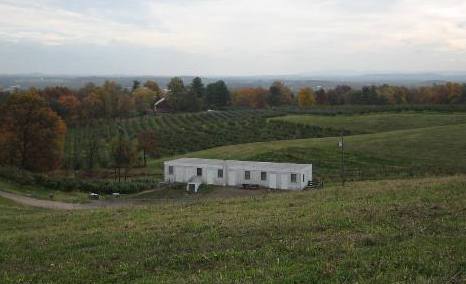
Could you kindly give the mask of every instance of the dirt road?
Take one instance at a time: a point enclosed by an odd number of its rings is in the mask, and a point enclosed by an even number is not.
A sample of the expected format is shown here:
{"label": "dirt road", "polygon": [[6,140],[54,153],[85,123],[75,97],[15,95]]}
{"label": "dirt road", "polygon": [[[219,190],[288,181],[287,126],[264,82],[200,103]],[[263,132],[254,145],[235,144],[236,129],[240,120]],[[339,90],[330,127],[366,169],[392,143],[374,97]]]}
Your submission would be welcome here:
{"label": "dirt road", "polygon": [[119,201],[94,201],[88,204],[78,204],[68,203],[56,201],[42,200],[28,197],[17,194],[6,192],[0,191],[0,197],[2,197],[11,200],[20,204],[26,205],[34,207],[50,209],[67,210],[73,210],[92,209],[114,207],[123,207],[133,205],[131,202]]}

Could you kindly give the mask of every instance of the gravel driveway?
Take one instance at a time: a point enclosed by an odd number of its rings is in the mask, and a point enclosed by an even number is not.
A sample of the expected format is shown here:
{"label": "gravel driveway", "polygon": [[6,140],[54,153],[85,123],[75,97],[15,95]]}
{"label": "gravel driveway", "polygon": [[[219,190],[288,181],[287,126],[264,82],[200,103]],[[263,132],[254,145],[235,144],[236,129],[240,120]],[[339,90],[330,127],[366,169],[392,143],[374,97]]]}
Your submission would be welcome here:
{"label": "gravel driveway", "polygon": [[32,198],[17,194],[6,192],[0,191],[0,197],[2,197],[24,205],[35,207],[50,209],[67,210],[73,210],[92,209],[114,207],[122,207],[134,205],[132,202],[122,201],[93,201],[88,204],[80,204],[68,203],[56,201],[43,200]]}

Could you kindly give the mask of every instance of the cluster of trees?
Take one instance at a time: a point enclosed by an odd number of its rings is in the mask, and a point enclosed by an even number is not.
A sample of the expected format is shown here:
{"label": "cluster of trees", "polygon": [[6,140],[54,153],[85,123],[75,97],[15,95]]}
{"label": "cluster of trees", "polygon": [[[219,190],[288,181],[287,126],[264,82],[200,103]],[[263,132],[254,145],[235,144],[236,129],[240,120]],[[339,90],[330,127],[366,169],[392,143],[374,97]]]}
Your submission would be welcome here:
{"label": "cluster of trees", "polygon": [[57,113],[52,110],[44,99],[35,91],[30,91],[25,93],[19,93],[9,96],[7,100],[0,105],[0,163],[11,165],[24,169],[35,171],[46,171],[54,169],[60,165],[63,155],[64,142],[66,131],[66,127],[65,123]]}
{"label": "cluster of trees", "polygon": [[181,78],[177,77],[171,79],[167,86],[168,91],[167,96],[167,100],[169,105],[173,110],[194,112],[211,108],[219,108],[224,107],[230,104],[230,93],[224,81],[218,81],[205,86],[201,78],[197,77],[193,79],[189,86],[186,86]]}
{"label": "cluster of trees", "polygon": [[267,89],[261,87],[255,88],[243,88],[235,90],[232,94],[232,105],[235,106],[257,108],[263,108],[269,106],[274,107],[294,104],[295,98],[294,100],[293,92],[282,82],[276,81]]}
{"label": "cluster of trees", "polygon": [[407,104],[459,104],[466,103],[466,84],[453,83],[449,83],[427,87],[411,88],[390,85],[372,86],[367,86],[360,89],[353,89],[349,86],[343,85],[327,90],[324,89],[314,90],[310,88],[303,88],[295,95],[282,82],[274,82],[269,89],[259,88],[244,88],[236,90],[232,93],[232,104],[236,106],[256,108],[262,108],[270,106],[296,105],[303,108],[315,105],[341,105],[345,104],[362,105],[384,105]]}
{"label": "cluster of trees", "polygon": [[154,103],[165,96],[169,108],[174,111],[184,111],[193,112],[213,108],[223,107],[230,104],[230,93],[224,81],[218,81],[205,86],[200,77],[195,77],[187,87],[181,78],[175,77],[170,80],[166,90],[161,89],[155,81],[147,80],[144,84],[135,80],[131,89],[125,88],[113,81],[107,81],[102,86],[97,86],[91,83],[77,90],[70,89],[66,87],[49,87],[39,90],[34,89],[28,90],[36,93],[46,101],[53,111],[58,114],[69,124],[101,118],[123,118],[152,112]]}
{"label": "cluster of trees", "polygon": [[131,91],[114,82],[109,80],[101,86],[97,86],[91,83],[77,90],[73,90],[65,87],[49,87],[37,91],[49,104],[53,111],[57,113],[68,123],[75,123],[100,118],[116,118],[127,117],[139,113],[145,113],[151,110],[154,102],[164,94],[155,81],[147,81],[143,86],[136,80]]}

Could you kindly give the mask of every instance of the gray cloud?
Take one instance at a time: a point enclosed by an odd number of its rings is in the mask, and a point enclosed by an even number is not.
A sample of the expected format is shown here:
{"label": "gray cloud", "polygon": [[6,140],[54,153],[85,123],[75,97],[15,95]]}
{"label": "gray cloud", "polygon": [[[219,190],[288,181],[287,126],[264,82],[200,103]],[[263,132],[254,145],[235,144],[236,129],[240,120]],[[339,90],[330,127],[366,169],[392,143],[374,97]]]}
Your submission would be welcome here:
{"label": "gray cloud", "polygon": [[41,0],[0,0],[0,22],[0,73],[35,72],[97,74],[224,74],[281,74],[319,72],[329,72],[333,70],[382,71],[403,71],[466,70],[466,29],[464,22],[466,3],[461,0],[417,0],[375,1],[365,0],[349,1],[339,0],[309,1],[261,0],[135,1],[85,0],[77,1]]}

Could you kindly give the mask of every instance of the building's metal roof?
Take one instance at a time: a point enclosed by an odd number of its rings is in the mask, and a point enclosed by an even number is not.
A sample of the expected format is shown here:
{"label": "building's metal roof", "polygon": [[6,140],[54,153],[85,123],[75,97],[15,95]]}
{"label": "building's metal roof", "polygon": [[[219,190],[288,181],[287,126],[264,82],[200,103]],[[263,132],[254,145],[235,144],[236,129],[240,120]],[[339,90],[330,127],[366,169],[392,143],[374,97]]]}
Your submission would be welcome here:
{"label": "building's metal roof", "polygon": [[268,171],[287,172],[297,172],[312,166],[311,164],[278,163],[265,162],[247,161],[225,160],[210,159],[190,158],[182,158],[177,160],[167,161],[165,163],[172,165],[195,166],[200,167],[205,166],[210,166],[215,167],[222,168],[226,165],[229,169],[256,170]]}

